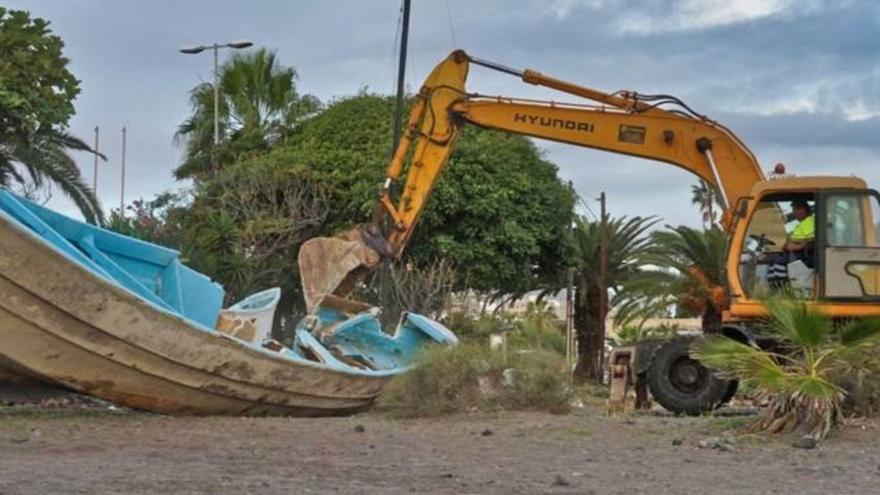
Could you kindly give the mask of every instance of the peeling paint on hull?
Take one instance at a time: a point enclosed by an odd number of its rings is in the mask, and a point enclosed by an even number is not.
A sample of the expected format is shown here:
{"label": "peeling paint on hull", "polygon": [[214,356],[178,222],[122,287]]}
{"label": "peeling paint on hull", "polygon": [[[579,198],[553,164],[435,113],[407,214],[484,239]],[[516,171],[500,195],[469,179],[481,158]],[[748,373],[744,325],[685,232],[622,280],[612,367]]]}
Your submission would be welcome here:
{"label": "peeling paint on hull", "polygon": [[159,309],[58,254],[51,247],[5,218],[0,218],[0,368],[25,370],[44,379],[123,405],[168,414],[296,415],[300,416],[346,414],[370,407],[390,374],[351,373],[293,361],[271,353],[251,348],[227,336],[198,329],[184,319]]}

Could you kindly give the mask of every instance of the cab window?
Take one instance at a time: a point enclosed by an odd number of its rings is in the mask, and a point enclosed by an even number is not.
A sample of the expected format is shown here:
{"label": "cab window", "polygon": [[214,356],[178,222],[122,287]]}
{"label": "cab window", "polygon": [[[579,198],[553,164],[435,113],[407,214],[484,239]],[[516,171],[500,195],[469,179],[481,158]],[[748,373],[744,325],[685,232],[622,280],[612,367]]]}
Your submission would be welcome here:
{"label": "cab window", "polygon": [[878,200],[872,195],[858,194],[829,195],[825,202],[827,237],[828,246],[847,247],[874,247],[878,245],[878,225],[873,219],[878,219]]}
{"label": "cab window", "polygon": [[[811,211],[815,211],[815,196],[810,193],[777,193],[763,197],[749,220],[739,266],[740,280],[747,297],[763,297],[777,290],[772,284],[772,265],[779,262],[779,257],[787,240],[794,235],[799,236],[802,232],[796,231],[801,222],[795,218],[792,206],[796,202],[806,203]],[[813,262],[808,262],[805,270],[799,293],[808,298],[813,297],[812,270]],[[813,251],[812,247],[803,253],[803,258],[813,260]],[[795,257],[787,261],[796,261]],[[799,229],[804,231],[804,225]]]}
{"label": "cab window", "polygon": [[880,296],[880,233],[877,228],[880,211],[876,193],[871,192],[828,193],[823,202],[826,243],[824,250],[824,266],[825,296],[832,298],[874,299]]}

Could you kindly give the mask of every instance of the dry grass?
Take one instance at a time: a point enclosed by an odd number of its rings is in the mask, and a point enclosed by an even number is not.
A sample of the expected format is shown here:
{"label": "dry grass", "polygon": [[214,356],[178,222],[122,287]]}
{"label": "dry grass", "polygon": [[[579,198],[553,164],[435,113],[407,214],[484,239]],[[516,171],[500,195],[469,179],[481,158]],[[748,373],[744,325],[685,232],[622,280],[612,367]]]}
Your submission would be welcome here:
{"label": "dry grass", "polygon": [[880,371],[880,344],[876,344],[860,349],[853,359],[853,368],[843,377],[837,377],[846,392],[843,404],[843,411],[846,416],[871,417],[876,417],[880,416]]}
{"label": "dry grass", "polygon": [[449,349],[437,347],[426,350],[418,359],[415,369],[394,379],[385,389],[380,399],[380,407],[400,417],[422,417],[469,411],[536,410],[563,413],[569,410],[573,394],[564,374],[564,361],[556,354],[543,351],[512,352],[506,364],[503,355],[483,345],[465,343]]}

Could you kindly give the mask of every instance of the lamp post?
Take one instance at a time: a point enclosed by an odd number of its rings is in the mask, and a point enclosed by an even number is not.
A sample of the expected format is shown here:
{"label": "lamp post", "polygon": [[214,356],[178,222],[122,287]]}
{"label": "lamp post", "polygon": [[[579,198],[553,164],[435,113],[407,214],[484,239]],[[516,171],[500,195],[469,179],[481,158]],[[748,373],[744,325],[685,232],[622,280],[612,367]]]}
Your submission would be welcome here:
{"label": "lamp post", "polygon": [[248,48],[254,44],[250,41],[246,40],[232,42],[223,44],[215,43],[208,45],[190,46],[181,48],[179,51],[185,54],[198,54],[208,49],[213,50],[214,60],[214,65],[213,69],[214,73],[214,146],[216,147],[219,143],[219,79],[218,56],[219,50],[223,48],[240,49]]}

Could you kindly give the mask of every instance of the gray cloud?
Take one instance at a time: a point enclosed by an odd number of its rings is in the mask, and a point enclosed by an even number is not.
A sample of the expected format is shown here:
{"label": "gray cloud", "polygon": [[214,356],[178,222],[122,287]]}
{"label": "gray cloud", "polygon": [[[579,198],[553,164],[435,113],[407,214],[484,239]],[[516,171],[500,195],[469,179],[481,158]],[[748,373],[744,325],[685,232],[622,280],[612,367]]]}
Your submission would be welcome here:
{"label": "gray cloud", "polygon": [[[450,0],[442,2],[414,2],[407,86],[416,89],[431,67],[457,45],[476,55],[515,66],[527,67],[603,90],[634,89],[645,93],[664,92],[680,96],[697,109],[729,125],[752,147],[765,166],[782,160],[799,173],[860,173],[871,183],[880,184],[880,167],[874,165],[880,121],[880,59],[880,5],[869,0],[836,2],[774,0],[753,10],[758,3],[714,0],[557,0],[539,3],[514,0]],[[173,131],[188,113],[187,91],[197,83],[210,78],[211,57],[178,55],[177,48],[185,44],[246,38],[278,51],[280,58],[300,71],[300,89],[325,99],[354,93],[364,85],[378,92],[391,92],[395,80],[393,44],[399,5],[398,0],[302,2],[169,1],[137,2],[44,0],[39,2],[12,0],[9,7],[28,9],[47,19],[67,43],[66,52],[83,87],[71,130],[89,140],[95,123],[104,129],[102,140],[112,160],[101,173],[100,197],[111,206],[118,204],[119,128],[130,126],[128,196],[146,196],[176,185],[170,175],[180,156],[172,142]],[[659,213],[672,223],[698,224],[700,215],[689,205],[691,177],[682,171],[636,159],[588,151],[551,143],[541,143],[565,179],[571,179],[586,199],[606,189],[613,211],[630,214]],[[470,88],[491,94],[572,100],[558,94],[523,84],[513,78],[474,69]],[[83,169],[90,169],[90,159],[82,157]]]}

